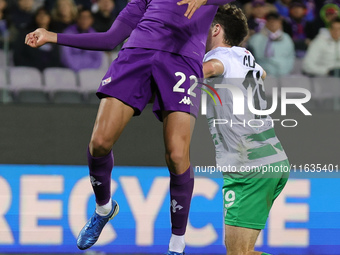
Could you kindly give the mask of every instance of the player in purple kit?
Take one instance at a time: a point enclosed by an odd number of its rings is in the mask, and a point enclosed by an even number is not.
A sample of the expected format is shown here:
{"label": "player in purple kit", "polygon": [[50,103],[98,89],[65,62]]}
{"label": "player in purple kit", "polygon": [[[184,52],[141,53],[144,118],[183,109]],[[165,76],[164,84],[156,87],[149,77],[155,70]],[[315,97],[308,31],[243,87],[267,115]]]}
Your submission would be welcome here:
{"label": "player in purple kit", "polygon": [[88,150],[88,161],[91,182],[96,198],[96,210],[79,234],[77,244],[80,249],[86,249],[92,246],[97,240],[105,224],[117,214],[119,210],[117,202],[111,199],[110,190],[110,181],[113,164],[113,157],[112,148],[132,116],[140,114],[154,93],[156,94],[153,110],[159,120],[163,121],[164,139],[166,153],[165,157],[170,173],[170,183],[172,235],[170,241],[168,254],[184,254],[185,243],[184,239],[194,182],[189,157],[189,147],[195,119],[198,112],[200,90],[195,88],[197,84],[197,79],[203,77],[202,68],[202,62],[205,51],[205,45],[210,25],[219,6],[227,3],[232,0],[183,0],[179,2],[172,0],[132,0],[120,14],[108,31],[104,33],[82,34],[72,35],[52,33],[40,28],[26,36],[26,43],[32,47],[38,47],[46,43],[51,43],[92,50],[112,50],[119,44],[129,37],[118,57],[111,65],[100,85],[97,94],[101,101]]}

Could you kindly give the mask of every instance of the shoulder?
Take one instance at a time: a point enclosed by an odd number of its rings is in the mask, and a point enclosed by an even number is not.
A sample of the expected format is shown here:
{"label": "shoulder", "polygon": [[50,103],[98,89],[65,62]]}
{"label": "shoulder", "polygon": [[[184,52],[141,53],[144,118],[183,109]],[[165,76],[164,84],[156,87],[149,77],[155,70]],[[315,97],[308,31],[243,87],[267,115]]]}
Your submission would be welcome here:
{"label": "shoulder", "polygon": [[222,59],[227,58],[230,54],[230,48],[224,47],[218,47],[206,53],[204,59],[205,62],[210,60],[213,59]]}

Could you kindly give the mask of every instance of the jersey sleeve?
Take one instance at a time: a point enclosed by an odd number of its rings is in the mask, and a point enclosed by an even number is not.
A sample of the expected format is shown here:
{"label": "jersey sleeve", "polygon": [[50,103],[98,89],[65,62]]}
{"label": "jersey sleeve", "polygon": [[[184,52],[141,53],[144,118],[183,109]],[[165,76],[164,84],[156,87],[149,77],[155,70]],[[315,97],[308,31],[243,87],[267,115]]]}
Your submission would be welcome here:
{"label": "jersey sleeve", "polygon": [[146,0],[132,0],[120,13],[108,31],[103,33],[94,33],[72,34],[61,34],[63,33],[57,35],[57,43],[61,45],[73,47],[90,50],[112,50],[129,37],[134,28],[135,28],[144,14],[146,10]]}
{"label": "jersey sleeve", "polygon": [[261,78],[264,72],[264,68],[263,70],[262,66],[258,65],[260,64],[255,63],[255,68],[256,70],[260,70],[260,74]]}

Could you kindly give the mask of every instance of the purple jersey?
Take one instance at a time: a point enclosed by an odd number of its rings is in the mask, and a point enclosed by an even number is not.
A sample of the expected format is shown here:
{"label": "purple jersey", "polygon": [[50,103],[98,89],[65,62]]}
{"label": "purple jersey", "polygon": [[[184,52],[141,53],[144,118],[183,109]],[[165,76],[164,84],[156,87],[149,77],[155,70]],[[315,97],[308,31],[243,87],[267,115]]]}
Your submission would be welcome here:
{"label": "purple jersey", "polygon": [[124,48],[142,48],[159,50],[179,54],[202,62],[204,55],[207,36],[209,28],[218,9],[218,5],[206,5],[202,6],[198,9],[190,20],[184,15],[188,5],[178,6],[176,0],[132,0],[120,14],[117,19],[134,28],[127,42],[125,43]]}

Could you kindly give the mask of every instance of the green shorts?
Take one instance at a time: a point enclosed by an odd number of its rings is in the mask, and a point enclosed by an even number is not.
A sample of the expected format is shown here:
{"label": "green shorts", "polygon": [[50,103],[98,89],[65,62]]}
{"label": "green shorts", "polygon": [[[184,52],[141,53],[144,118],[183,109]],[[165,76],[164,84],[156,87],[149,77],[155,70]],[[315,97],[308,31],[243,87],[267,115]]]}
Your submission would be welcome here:
{"label": "green shorts", "polygon": [[[249,173],[242,176],[238,173],[232,173],[224,174],[223,196],[224,204],[224,216],[225,224],[229,225],[255,229],[264,229],[269,213],[274,201],[284,188],[288,179],[290,167],[288,160],[278,162],[259,168],[257,172]],[[287,171],[278,171],[276,172],[272,169],[284,169]],[[263,169],[267,169],[267,171],[262,171]]]}

